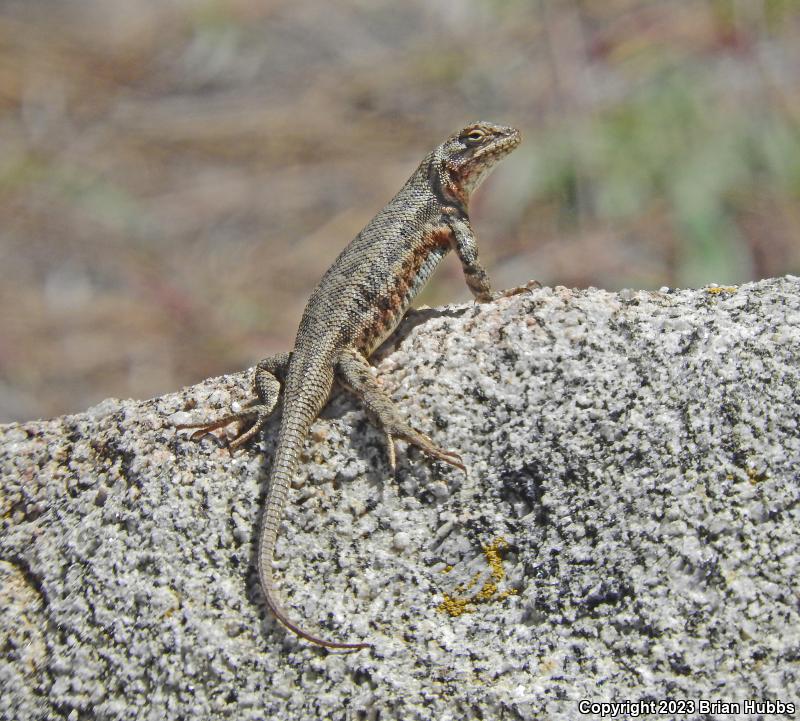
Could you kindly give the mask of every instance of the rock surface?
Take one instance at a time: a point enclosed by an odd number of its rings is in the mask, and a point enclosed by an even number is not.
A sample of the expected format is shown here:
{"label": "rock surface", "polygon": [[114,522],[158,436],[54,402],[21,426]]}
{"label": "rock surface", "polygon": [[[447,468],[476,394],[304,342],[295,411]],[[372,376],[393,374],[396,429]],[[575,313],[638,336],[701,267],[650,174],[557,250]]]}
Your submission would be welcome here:
{"label": "rock surface", "polygon": [[194,443],[170,424],[218,416],[249,396],[248,373],[219,378],[149,402],[108,400],[81,415],[0,427],[0,648],[1,719],[491,719],[580,719],[578,703],[653,699],[798,701],[800,685],[800,505],[800,278],[788,277],[737,287],[653,292],[545,289],[493,303],[413,313],[376,361],[383,382],[406,416],[443,446],[460,450],[469,467],[468,477],[402,447],[395,479],[389,473],[382,437],[352,398],[338,393],[314,427],[290,501],[276,559],[286,605],[295,618],[330,638],[373,641],[374,649],[343,655],[315,648],[287,633],[265,613],[253,569],[252,548],[277,425],[270,425],[263,441],[233,456],[210,438]]}

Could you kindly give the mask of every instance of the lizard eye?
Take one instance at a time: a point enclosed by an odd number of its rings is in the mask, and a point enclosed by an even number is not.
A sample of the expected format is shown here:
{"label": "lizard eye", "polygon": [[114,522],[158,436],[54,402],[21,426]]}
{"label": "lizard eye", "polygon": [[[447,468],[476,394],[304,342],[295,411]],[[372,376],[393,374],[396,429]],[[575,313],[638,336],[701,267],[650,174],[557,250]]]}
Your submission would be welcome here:
{"label": "lizard eye", "polygon": [[483,132],[479,130],[473,130],[465,136],[465,139],[471,142],[477,142],[481,140],[484,136]]}

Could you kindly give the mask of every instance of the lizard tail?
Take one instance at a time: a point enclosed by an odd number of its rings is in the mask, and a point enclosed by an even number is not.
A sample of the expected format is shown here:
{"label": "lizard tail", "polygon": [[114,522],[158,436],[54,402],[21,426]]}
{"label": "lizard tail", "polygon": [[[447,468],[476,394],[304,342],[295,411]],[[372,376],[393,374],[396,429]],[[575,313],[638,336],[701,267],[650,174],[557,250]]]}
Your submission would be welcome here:
{"label": "lizard tail", "polygon": [[273,466],[267,499],[260,527],[256,562],[259,579],[267,604],[276,618],[287,628],[299,636],[314,644],[328,648],[354,651],[372,646],[367,642],[352,643],[335,642],[320,638],[306,631],[289,618],[279,602],[273,574],[272,561],[277,540],[278,531],[287,499],[290,482],[297,468],[300,451],[310,426],[303,418],[294,416],[290,411],[285,410],[285,415],[282,423]]}

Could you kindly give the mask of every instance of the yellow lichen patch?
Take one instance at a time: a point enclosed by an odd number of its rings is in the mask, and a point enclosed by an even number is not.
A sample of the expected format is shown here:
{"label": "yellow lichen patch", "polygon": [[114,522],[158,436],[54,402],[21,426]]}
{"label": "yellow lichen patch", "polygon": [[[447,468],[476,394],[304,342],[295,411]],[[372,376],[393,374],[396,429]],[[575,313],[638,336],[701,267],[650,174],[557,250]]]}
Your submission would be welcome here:
{"label": "yellow lichen patch", "polygon": [[509,546],[504,538],[498,537],[489,545],[484,547],[483,550],[488,563],[492,571],[492,577],[499,582],[505,578],[505,572],[500,555],[500,549],[504,550]]}
{"label": "yellow lichen patch", "polygon": [[471,613],[474,609],[468,608],[471,599],[465,598],[457,598],[453,597],[448,594],[444,594],[444,598],[437,608],[438,611],[445,613],[453,617],[457,617],[465,613]]}
{"label": "yellow lichen patch", "polygon": [[[508,547],[507,541],[503,537],[498,537],[490,544],[483,547],[483,552],[490,570],[491,576],[474,595],[465,597],[456,597],[444,593],[444,600],[436,609],[453,617],[474,611],[473,605],[478,603],[497,602],[517,593],[516,589],[499,590],[499,584],[505,579],[506,575],[500,552]],[[455,590],[455,594],[464,594],[474,587],[482,574],[478,573],[466,584],[458,586]]]}
{"label": "yellow lichen patch", "polygon": [[724,293],[734,293],[739,289],[735,286],[714,286],[705,288],[706,292],[713,295],[718,295]]}
{"label": "yellow lichen patch", "polygon": [[487,581],[482,587],[480,591],[474,596],[475,602],[486,601],[494,597],[497,592],[497,585],[490,581]]}

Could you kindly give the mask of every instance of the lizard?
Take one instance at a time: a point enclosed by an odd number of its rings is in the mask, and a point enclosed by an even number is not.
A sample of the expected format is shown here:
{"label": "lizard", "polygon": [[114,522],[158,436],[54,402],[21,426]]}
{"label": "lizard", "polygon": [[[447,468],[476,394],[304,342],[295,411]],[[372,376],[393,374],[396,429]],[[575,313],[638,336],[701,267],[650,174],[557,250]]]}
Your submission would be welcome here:
{"label": "lizard", "polygon": [[478,121],[453,134],[427,155],[395,197],[363,228],[335,260],[312,293],[303,313],[292,351],[259,361],[252,381],[256,398],[241,410],[211,422],[180,424],[178,428],[196,428],[192,440],[235,422],[245,423],[229,445],[231,452],[249,441],[264,427],[282,395],[282,415],[256,547],[256,571],[268,607],[281,624],[305,640],[327,648],[353,651],[372,646],[366,642],[345,643],[317,637],[292,620],[279,602],[272,562],[290,484],[299,464],[299,456],[312,424],[328,401],[335,381],[355,394],[381,426],[387,442],[389,464],[393,472],[396,466],[395,439],[402,439],[432,457],[467,472],[459,454],[443,449],[405,422],[371,371],[368,357],[392,333],[441,260],[453,249],[460,260],[466,283],[478,303],[525,291],[526,287],[493,293],[488,276],[479,259],[477,244],[468,213],[470,196],[496,164],[519,145],[522,137],[517,129]]}

